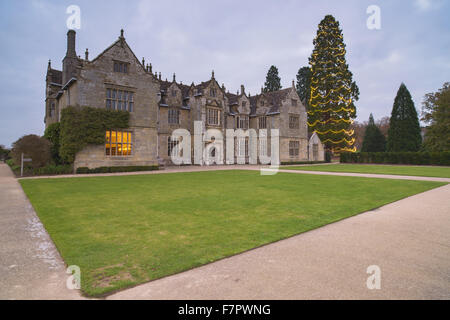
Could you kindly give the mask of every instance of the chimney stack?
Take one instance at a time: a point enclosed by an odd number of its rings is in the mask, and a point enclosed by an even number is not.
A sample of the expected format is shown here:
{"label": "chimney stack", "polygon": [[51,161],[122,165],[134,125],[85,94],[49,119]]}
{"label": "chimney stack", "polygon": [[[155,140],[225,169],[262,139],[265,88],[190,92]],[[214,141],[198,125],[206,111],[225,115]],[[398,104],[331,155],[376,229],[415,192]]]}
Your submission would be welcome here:
{"label": "chimney stack", "polygon": [[245,94],[245,90],[244,85],[241,85],[241,95],[244,95]]}
{"label": "chimney stack", "polygon": [[75,40],[76,32],[73,30],[69,30],[67,33],[67,50],[66,55],[63,60],[62,81],[64,85],[72,78],[77,76],[77,68],[80,64],[79,58],[76,53],[75,46]]}
{"label": "chimney stack", "polygon": [[89,51],[88,53],[88,48],[86,48],[85,55],[85,60],[88,61],[89,59],[88,60]]}
{"label": "chimney stack", "polygon": [[75,47],[75,42],[76,32],[72,29],[67,32],[67,49],[66,56],[69,57],[77,57]]}

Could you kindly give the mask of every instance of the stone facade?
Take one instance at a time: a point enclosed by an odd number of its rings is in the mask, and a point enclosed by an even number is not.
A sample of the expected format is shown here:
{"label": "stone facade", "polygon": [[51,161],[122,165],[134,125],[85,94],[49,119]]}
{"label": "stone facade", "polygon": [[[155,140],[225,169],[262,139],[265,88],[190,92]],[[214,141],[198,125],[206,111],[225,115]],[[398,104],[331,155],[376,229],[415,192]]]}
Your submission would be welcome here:
{"label": "stone facade", "polygon": [[[280,129],[280,162],[291,162],[311,160],[308,149],[312,144],[308,140],[306,110],[297,94],[293,82],[292,87],[274,92],[264,93],[254,96],[247,94],[243,85],[240,91],[233,95],[217,82],[213,72],[210,80],[197,84],[185,85],[176,81],[174,73],[172,81],[161,81],[161,75],[153,74],[151,66],[139,61],[126,42],[122,30],[119,39],[93,60],[89,60],[87,49],[84,60],[76,56],[75,45],[75,31],[69,30],[67,37],[67,51],[63,61],[63,70],[59,71],[52,68],[49,61],[46,79],[45,126],[60,121],[61,111],[68,106],[88,106],[92,107],[125,110],[130,112],[130,128],[124,131],[132,133],[127,147],[113,144],[105,140],[105,145],[91,145],[76,154],[75,167],[86,167],[140,165],[171,164],[170,154],[171,136],[173,130],[182,128],[188,130],[194,137],[194,121],[202,121],[204,129],[217,129],[226,137],[226,129],[268,129]],[[313,144],[319,143],[323,159],[323,146],[316,140]],[[131,148],[131,152],[125,155],[125,148]],[[267,143],[270,154],[270,135]]]}

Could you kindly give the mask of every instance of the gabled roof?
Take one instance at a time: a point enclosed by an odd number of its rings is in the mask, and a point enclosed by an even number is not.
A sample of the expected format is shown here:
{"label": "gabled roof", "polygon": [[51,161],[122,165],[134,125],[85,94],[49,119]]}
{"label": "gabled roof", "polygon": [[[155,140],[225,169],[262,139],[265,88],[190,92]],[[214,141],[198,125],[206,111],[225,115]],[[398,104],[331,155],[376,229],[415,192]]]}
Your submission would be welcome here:
{"label": "gabled roof", "polygon": [[62,71],[60,71],[55,69],[51,69],[47,72],[49,72],[51,76],[51,80],[50,82],[54,84],[62,85]]}
{"label": "gabled roof", "polygon": [[191,86],[186,85],[179,83],[173,81],[171,82],[164,80],[159,80],[160,86],[160,90],[163,91],[167,91],[167,90],[171,85],[175,83],[179,89],[180,89],[182,94],[182,98],[185,99],[189,98],[189,91],[191,87]]}
{"label": "gabled roof", "polygon": [[237,104],[238,99],[238,95],[227,92],[226,94],[225,92],[225,94],[228,99],[229,105],[232,105]]}
{"label": "gabled roof", "polygon": [[264,97],[267,101],[268,103],[271,107],[268,113],[269,115],[271,114],[275,114],[280,112],[280,107],[282,103],[282,101],[286,99],[292,89],[293,88],[285,88],[287,89],[282,89],[277,91],[271,92],[265,92],[258,95],[252,96],[250,97],[251,113],[249,114],[254,115],[256,112],[257,106],[257,102],[259,101],[261,97]]}
{"label": "gabled roof", "polygon": [[[109,50],[117,44],[120,43],[124,45],[132,54],[137,63],[142,67],[143,71],[147,71],[146,70],[145,66],[141,63],[132,50],[126,41],[124,37],[120,36],[117,40],[104,50],[96,57],[92,60],[89,62],[94,62],[102,56]],[[151,72],[152,76],[154,76]]]}

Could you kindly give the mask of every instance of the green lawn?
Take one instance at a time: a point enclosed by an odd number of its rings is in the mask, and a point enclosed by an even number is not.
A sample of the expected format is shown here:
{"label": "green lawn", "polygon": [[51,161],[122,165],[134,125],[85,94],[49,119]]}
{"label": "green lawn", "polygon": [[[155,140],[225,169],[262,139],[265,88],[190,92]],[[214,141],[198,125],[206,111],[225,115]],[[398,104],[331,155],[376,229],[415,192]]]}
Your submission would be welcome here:
{"label": "green lawn", "polygon": [[98,296],[195,267],[330,223],[445,184],[433,182],[290,174],[282,173],[272,176],[262,176],[256,171],[234,171],[201,172],[99,177],[19,180],[22,186],[65,261],[69,265],[77,265],[81,268],[82,290],[88,296]]}
{"label": "green lawn", "polygon": [[398,175],[416,176],[437,177],[450,178],[450,167],[415,166],[385,165],[376,165],[354,164],[333,164],[329,165],[319,165],[303,166],[283,167],[283,169],[313,171],[336,172],[359,173],[381,174]]}

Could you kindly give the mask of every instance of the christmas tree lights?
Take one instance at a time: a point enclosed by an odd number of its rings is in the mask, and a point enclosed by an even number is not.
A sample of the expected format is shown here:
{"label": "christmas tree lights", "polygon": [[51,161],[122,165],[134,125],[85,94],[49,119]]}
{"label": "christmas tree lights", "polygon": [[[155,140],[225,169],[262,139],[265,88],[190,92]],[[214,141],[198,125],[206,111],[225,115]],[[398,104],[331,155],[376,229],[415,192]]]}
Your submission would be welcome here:
{"label": "christmas tree lights", "polygon": [[339,23],[332,15],[327,15],[321,22],[318,27],[317,35],[313,42],[314,49],[309,61],[311,72],[311,83],[308,116],[308,126],[317,134],[327,149],[338,153],[343,151],[352,152],[357,151],[354,146],[355,140],[354,136],[355,132],[349,128],[356,117],[356,108],[353,102],[358,100],[359,90],[352,78],[352,74],[349,70],[345,59],[346,51],[342,31],[339,27]]}

